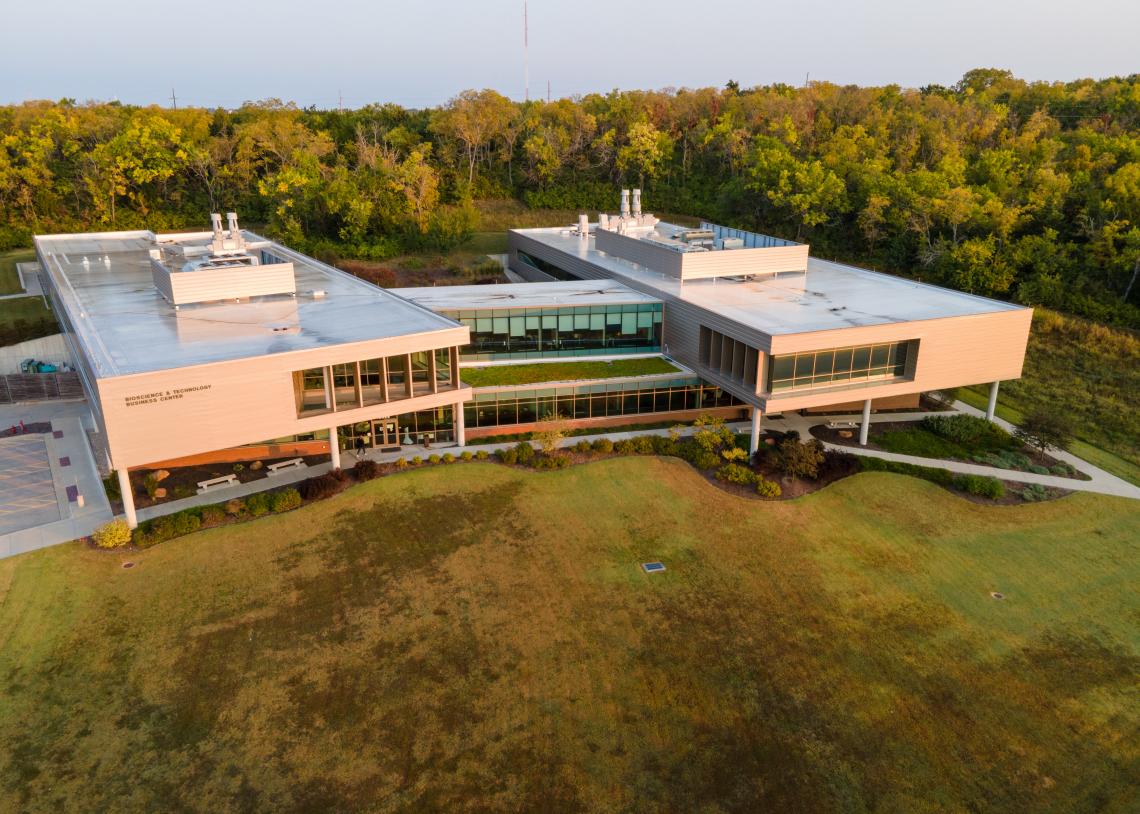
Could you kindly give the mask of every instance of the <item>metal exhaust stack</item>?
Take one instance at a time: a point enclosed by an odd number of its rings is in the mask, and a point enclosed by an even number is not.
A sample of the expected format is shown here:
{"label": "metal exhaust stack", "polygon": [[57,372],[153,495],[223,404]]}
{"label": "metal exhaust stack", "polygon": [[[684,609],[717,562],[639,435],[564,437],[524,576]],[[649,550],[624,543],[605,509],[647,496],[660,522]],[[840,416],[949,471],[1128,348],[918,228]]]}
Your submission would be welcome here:
{"label": "metal exhaust stack", "polygon": [[630,189],[621,189],[621,208],[620,210],[622,218],[629,218],[631,213],[630,206]]}
{"label": "metal exhaust stack", "polygon": [[641,189],[632,189],[632,215],[636,218],[640,218],[642,214],[641,203]]}

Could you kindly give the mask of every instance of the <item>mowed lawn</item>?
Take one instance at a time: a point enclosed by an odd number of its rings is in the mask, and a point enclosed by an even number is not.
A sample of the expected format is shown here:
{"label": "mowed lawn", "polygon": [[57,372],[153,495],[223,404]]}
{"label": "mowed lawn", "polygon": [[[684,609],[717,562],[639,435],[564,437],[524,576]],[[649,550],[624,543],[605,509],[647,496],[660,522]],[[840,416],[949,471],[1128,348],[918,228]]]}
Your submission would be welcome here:
{"label": "mowed lawn", "polygon": [[[674,459],[620,458],[543,474],[486,464],[440,466],[382,479],[297,512],[183,538],[141,553],[104,555],[72,544],[0,562],[0,811],[593,811],[714,812],[944,811],[1091,812],[1134,810],[1140,766],[1139,510],[1136,502],[1083,494],[1044,504],[998,507],[975,505],[921,480],[885,473],[863,473],[796,502],[751,502],[720,491]],[[666,562],[667,572],[649,577],[638,566],[649,559]]]}

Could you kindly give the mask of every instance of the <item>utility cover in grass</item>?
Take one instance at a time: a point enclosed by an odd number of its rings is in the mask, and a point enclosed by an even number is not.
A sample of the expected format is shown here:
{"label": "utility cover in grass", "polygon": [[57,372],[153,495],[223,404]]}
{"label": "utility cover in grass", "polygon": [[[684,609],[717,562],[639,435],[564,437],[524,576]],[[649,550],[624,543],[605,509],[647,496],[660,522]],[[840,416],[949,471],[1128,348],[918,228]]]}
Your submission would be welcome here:
{"label": "utility cover in grass", "polygon": [[665,565],[660,562],[650,562],[642,564],[643,570],[648,573],[654,573],[666,571]]}

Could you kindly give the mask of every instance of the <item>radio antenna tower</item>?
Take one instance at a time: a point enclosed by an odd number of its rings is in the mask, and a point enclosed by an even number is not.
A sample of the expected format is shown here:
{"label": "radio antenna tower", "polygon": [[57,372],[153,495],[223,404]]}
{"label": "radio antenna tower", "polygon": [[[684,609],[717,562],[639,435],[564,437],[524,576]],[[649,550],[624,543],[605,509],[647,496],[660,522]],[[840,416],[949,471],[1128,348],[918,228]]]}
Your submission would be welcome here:
{"label": "radio antenna tower", "polygon": [[529,66],[528,43],[528,15],[527,0],[524,0],[524,101],[529,101]]}

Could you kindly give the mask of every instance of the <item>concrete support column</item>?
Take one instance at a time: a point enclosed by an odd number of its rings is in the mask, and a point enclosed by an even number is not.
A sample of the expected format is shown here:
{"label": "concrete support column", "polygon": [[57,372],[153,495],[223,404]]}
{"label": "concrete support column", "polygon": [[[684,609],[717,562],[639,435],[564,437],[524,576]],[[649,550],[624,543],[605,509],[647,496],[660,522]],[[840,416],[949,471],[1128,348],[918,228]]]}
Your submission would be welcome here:
{"label": "concrete support column", "polygon": [[456,442],[459,447],[465,446],[465,425],[464,406],[463,402],[457,402],[453,407],[453,416],[455,431]]}
{"label": "concrete support column", "polygon": [[125,518],[129,528],[135,529],[138,525],[132,489],[127,468],[119,468],[117,472],[118,479],[121,496],[124,507]]}
{"label": "concrete support column", "polygon": [[330,438],[330,452],[332,468],[337,469],[341,468],[339,441],[337,431],[337,426],[334,425],[329,428]]}
{"label": "concrete support column", "polygon": [[986,415],[986,419],[991,422],[994,422],[1000,381],[993,381],[990,386],[989,397]]}
{"label": "concrete support column", "polygon": [[759,408],[753,407],[751,413],[751,433],[749,450],[751,454],[755,454],[759,449],[761,430],[762,416],[762,412]]}
{"label": "concrete support column", "polygon": [[871,406],[872,402],[870,398],[864,401],[860,431],[859,441],[860,445],[867,445],[870,422]]}

